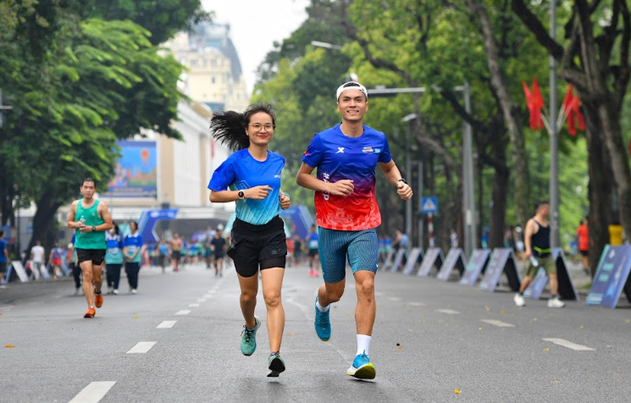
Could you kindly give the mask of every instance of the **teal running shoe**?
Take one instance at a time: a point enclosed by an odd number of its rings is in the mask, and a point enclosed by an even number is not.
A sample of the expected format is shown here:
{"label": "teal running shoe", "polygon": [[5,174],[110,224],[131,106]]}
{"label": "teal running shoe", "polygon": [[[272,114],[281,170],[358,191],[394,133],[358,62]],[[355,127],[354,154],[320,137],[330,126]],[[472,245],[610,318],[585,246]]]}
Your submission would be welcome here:
{"label": "teal running shoe", "polygon": [[268,368],[271,372],[266,376],[271,377],[278,377],[280,373],[284,372],[286,368],[284,361],[278,352],[272,352],[268,358],[269,366]]}
{"label": "teal running shoe", "polygon": [[[330,314],[330,308],[325,312],[320,311],[317,306],[314,306],[315,310],[315,318],[314,323],[316,332],[318,336],[321,340],[326,342],[330,339],[331,333],[331,326],[329,314]],[[318,298],[316,295],[316,303],[318,302]]]}
{"label": "teal running shoe", "polygon": [[256,334],[261,324],[259,318],[255,315],[255,320],[256,324],[254,328],[247,328],[244,324],[244,329],[242,333],[241,346],[241,351],[243,355],[247,356],[251,356],[255,351],[257,346],[256,339]]}
{"label": "teal running shoe", "polygon": [[352,376],[356,378],[363,379],[374,379],[376,375],[376,371],[374,365],[371,363],[369,357],[363,353],[356,356],[351,367],[347,371],[347,375]]}

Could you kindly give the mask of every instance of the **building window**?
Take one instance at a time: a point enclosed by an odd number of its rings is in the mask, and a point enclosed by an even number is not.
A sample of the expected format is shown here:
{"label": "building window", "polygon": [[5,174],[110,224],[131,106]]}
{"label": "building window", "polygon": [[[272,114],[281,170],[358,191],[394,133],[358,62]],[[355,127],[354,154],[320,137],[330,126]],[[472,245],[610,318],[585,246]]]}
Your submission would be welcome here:
{"label": "building window", "polygon": [[194,67],[198,66],[198,60],[196,59],[191,59],[190,64],[193,68]]}
{"label": "building window", "polygon": [[211,83],[214,84],[216,83],[216,79],[215,76],[212,76],[211,79]]}

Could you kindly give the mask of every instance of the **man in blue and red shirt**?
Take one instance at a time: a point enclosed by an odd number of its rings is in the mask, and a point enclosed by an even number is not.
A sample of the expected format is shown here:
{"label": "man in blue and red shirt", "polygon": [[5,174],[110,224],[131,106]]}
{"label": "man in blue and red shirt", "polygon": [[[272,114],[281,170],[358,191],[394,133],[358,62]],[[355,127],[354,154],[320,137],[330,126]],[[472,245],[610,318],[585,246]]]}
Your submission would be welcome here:
{"label": "man in blue and red shirt", "polygon": [[[330,339],[331,327],[329,318],[330,304],[339,301],[344,291],[346,260],[350,265],[356,282],[357,298],[356,318],[358,354],[346,374],[363,379],[374,379],[376,371],[368,356],[376,309],[374,293],[374,279],[378,261],[378,240],[375,228],[382,223],[375,192],[376,175],[375,170],[377,164],[403,200],[411,199],[413,193],[391,157],[388,142],[384,134],[363,124],[363,117],[368,109],[367,89],[357,82],[348,82],[337,89],[337,107],[342,117],[340,124],[316,134],[303,156],[302,164],[296,179],[299,185],[315,191],[316,221],[319,228],[319,253],[323,272],[324,284],[318,288],[315,305],[315,330],[323,341]],[[317,177],[310,175],[317,167]]]}

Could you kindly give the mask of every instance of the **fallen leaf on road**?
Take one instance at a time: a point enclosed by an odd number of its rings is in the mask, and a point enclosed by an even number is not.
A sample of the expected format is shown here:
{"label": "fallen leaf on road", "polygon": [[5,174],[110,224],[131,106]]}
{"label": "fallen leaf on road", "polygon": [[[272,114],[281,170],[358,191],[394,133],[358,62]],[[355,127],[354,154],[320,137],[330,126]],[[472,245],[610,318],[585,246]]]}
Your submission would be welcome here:
{"label": "fallen leaf on road", "polygon": [[9,345],[5,345],[5,348],[14,348],[15,346],[11,344],[7,344]]}
{"label": "fallen leaf on road", "polygon": [[460,394],[463,392],[458,389],[454,389],[454,393],[456,394]]}
{"label": "fallen leaf on road", "polygon": [[505,312],[506,311],[502,310],[501,309],[500,314],[504,315],[502,314],[505,314]]}
{"label": "fallen leaf on road", "polygon": [[549,351],[549,348],[544,348],[544,352],[545,350],[546,352]]}
{"label": "fallen leaf on road", "polygon": [[485,307],[486,311],[490,311],[490,307],[488,305],[486,306]]}
{"label": "fallen leaf on road", "polygon": [[138,316],[134,316],[134,319],[138,319]]}
{"label": "fallen leaf on road", "polygon": [[287,336],[295,336],[295,334],[293,333],[287,333]]}
{"label": "fallen leaf on road", "polygon": [[582,329],[585,327],[582,325],[580,325],[579,328]]}
{"label": "fallen leaf on road", "polygon": [[484,328],[480,327],[479,326],[479,330],[482,330]]}
{"label": "fallen leaf on road", "polygon": [[626,318],[625,323],[631,323],[631,319],[627,319]]}

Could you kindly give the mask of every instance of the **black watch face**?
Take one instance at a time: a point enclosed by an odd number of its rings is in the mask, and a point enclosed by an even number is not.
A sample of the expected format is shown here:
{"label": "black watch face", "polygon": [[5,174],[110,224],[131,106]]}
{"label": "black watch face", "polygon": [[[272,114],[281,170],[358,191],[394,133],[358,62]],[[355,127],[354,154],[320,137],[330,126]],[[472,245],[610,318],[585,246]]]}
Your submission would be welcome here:
{"label": "black watch face", "polygon": [[239,198],[243,198],[244,197],[244,193],[243,191],[239,191],[238,194]]}

